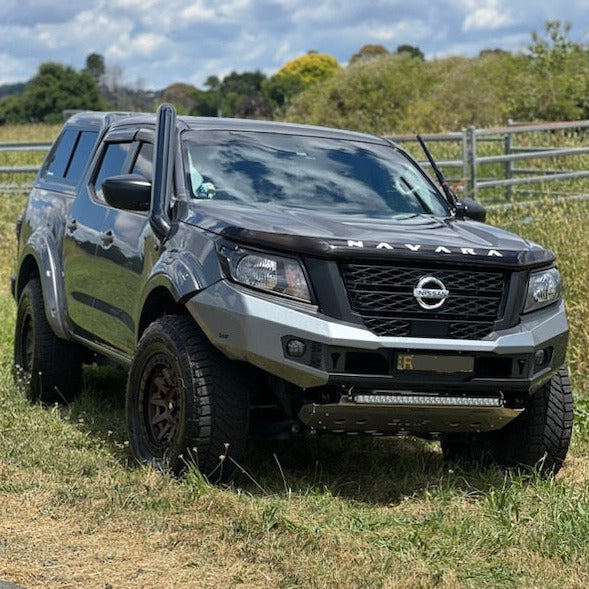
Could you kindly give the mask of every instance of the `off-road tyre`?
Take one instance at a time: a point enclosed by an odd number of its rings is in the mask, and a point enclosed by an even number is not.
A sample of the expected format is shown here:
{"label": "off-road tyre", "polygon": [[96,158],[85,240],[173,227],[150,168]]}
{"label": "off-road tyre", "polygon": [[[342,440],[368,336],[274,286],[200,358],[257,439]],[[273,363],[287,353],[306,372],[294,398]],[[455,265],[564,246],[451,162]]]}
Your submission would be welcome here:
{"label": "off-road tyre", "polygon": [[521,470],[535,470],[544,475],[552,475],[557,473],[564,462],[570,443],[573,424],[573,405],[572,392],[567,370],[562,367],[554,377],[530,396],[528,405],[523,413],[500,430],[480,435],[453,434],[445,436],[442,441],[442,448],[445,458],[453,460],[459,459],[468,461],[477,460],[485,461],[490,460],[505,467],[515,467]]}
{"label": "off-road tyre", "polygon": [[80,391],[82,383],[82,357],[81,350],[77,344],[57,337],[52,330],[46,318],[44,306],[42,289],[39,279],[35,278],[29,281],[23,290],[18,302],[14,342],[14,375],[17,386],[22,389],[30,402],[59,403],[67,403]]}
{"label": "off-road tyre", "polygon": [[236,367],[211,345],[189,316],[172,315],[158,319],[146,329],[140,340],[128,375],[126,401],[126,416],[131,451],[138,462],[180,474],[191,464],[195,464],[203,475],[212,483],[229,478],[243,457],[248,430],[249,404],[247,389],[241,381]]}

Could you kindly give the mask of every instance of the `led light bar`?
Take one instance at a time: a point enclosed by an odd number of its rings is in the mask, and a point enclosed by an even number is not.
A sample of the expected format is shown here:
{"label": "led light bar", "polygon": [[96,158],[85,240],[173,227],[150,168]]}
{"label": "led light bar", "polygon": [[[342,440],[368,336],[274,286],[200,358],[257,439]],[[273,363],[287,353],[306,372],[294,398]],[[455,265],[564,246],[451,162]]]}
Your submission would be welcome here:
{"label": "led light bar", "polygon": [[427,406],[449,406],[502,407],[503,403],[501,397],[473,397],[451,396],[417,395],[419,394],[380,394],[359,394],[353,395],[353,401],[359,404],[402,405]]}

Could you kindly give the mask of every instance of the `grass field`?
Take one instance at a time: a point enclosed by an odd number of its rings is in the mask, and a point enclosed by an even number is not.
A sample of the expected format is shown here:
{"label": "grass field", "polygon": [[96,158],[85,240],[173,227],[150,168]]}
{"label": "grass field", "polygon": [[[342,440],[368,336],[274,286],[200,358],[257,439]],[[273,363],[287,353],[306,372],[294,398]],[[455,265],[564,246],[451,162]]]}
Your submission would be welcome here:
{"label": "grass field", "polygon": [[493,213],[491,221],[555,249],[564,278],[571,331],[568,361],[574,385],[576,412],[573,445],[562,472],[552,480],[520,476],[494,468],[466,470],[443,462],[438,444],[410,438],[387,440],[325,438],[295,443],[252,444],[243,466],[247,473],[227,488],[211,486],[192,468],[181,481],[130,463],[123,421],[124,376],[112,370],[86,369],[84,393],[67,407],[29,406],[11,383],[11,359],[15,306],[9,294],[9,278],[15,254],[14,221],[25,199],[0,193],[0,580],[10,580],[25,587],[122,589],[127,588],[241,587],[326,588],[585,587],[589,586],[589,335],[586,287],[589,276],[589,202],[550,203]]}

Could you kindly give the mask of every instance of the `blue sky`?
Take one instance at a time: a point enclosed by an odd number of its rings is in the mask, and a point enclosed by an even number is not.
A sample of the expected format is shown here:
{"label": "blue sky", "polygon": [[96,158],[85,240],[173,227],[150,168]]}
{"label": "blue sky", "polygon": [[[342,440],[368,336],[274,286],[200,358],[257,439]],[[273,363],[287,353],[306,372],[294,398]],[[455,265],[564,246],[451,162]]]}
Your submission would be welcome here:
{"label": "blue sky", "polygon": [[399,44],[417,45],[429,59],[451,55],[472,56],[487,48],[500,48],[512,51],[525,50],[530,41],[532,29],[541,31],[546,20],[571,21],[571,39],[584,44],[589,43],[589,0],[371,0],[216,0],[0,0],[0,84],[24,81],[33,76],[41,62],[55,61],[81,69],[84,65],[86,56],[93,52],[103,54],[109,72],[121,83],[146,89],[160,89],[180,80],[200,87],[209,75],[223,76],[233,71],[261,70],[269,76],[287,61],[311,50],[332,54],[343,66],[363,44],[376,43],[394,51]]}

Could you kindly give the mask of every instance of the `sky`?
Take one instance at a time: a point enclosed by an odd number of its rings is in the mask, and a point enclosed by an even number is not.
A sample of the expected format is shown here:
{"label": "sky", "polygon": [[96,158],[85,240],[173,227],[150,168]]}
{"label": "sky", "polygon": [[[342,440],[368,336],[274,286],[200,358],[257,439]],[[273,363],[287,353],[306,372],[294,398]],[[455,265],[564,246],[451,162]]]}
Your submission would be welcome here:
{"label": "sky", "polygon": [[201,87],[209,75],[222,78],[233,70],[238,72],[259,70],[271,76],[286,62],[311,50],[332,55],[343,65],[365,44],[380,44],[392,51],[404,44],[418,46],[428,60],[451,55],[476,56],[481,50],[499,48],[511,51],[525,51],[531,40],[531,30],[542,31],[546,20],[569,21],[572,25],[570,38],[578,43],[589,44],[589,0],[10,0],[0,0],[0,84],[23,82],[33,77],[41,63],[53,61],[82,70],[89,53],[100,53],[104,58],[106,67],[119,82],[137,89],[160,90],[178,81]]}

